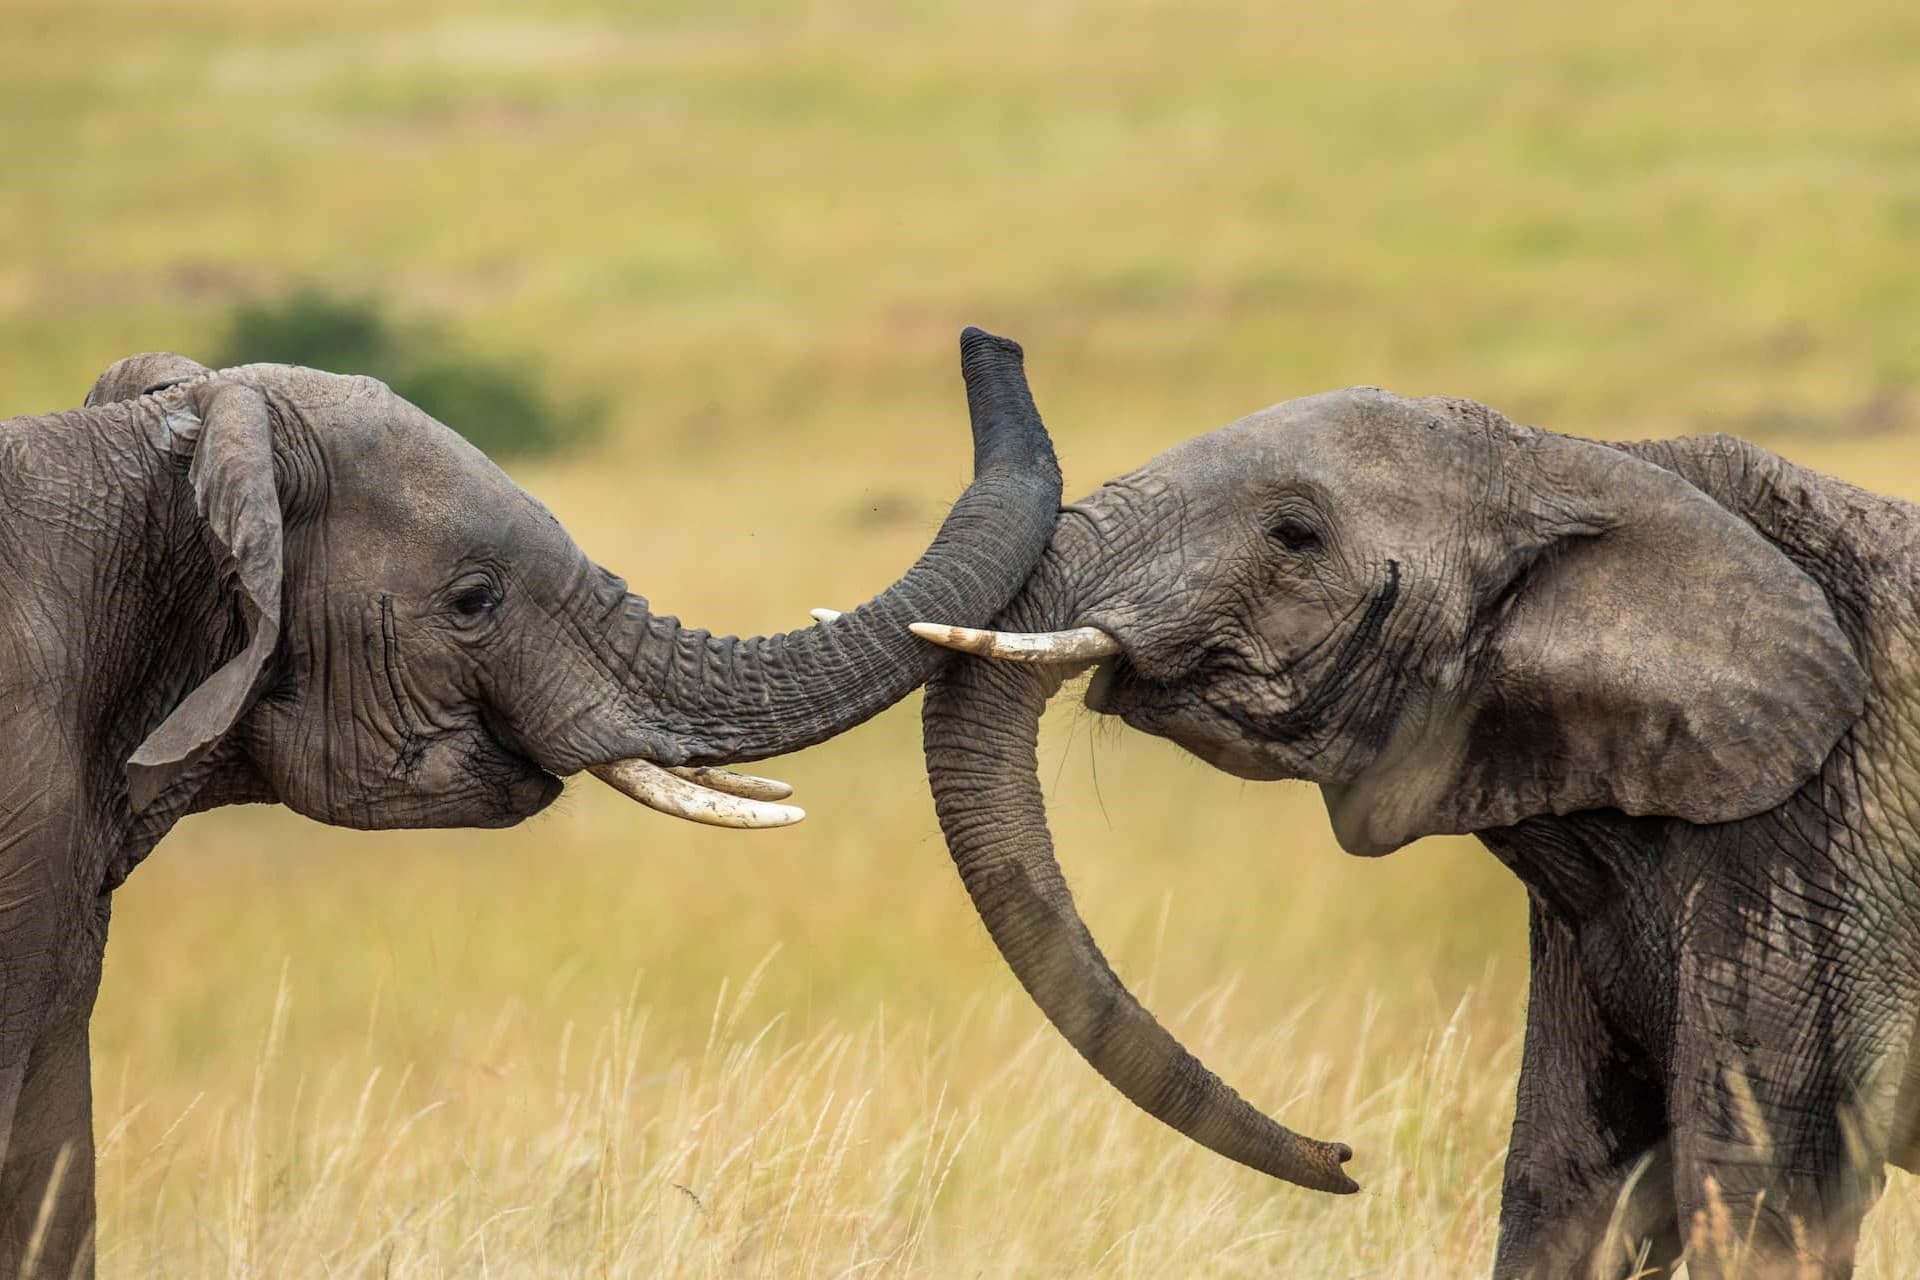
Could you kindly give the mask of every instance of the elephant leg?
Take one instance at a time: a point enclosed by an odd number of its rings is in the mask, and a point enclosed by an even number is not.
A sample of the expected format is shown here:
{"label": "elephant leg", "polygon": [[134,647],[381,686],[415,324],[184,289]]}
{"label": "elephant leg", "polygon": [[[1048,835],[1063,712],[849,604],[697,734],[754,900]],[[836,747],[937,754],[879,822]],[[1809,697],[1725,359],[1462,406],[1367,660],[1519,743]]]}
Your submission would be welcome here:
{"label": "elephant leg", "polygon": [[1672,1102],[1675,1189],[1679,1216],[1689,1229],[1689,1273],[1702,1278],[1727,1273],[1748,1277],[1825,1277],[1837,1280],[1851,1276],[1860,1223],[1880,1191],[1887,1151],[1882,1127],[1818,1077],[1810,1083],[1804,1067],[1766,1069],[1767,1059],[1750,1052],[1743,1059],[1708,1058],[1713,1048],[1702,1044],[1691,1058],[1694,1070],[1676,1074],[1676,1095]]}
{"label": "elephant leg", "polygon": [[1664,1266],[1679,1256],[1662,1090],[1640,1056],[1611,1033],[1587,993],[1574,937],[1535,900],[1531,908],[1532,981],[1514,1124],[1504,1179],[1495,1275],[1503,1280],[1631,1276]]}
{"label": "elephant leg", "polygon": [[1745,893],[1718,893],[1693,921],[1678,957],[1680,979],[1669,1097],[1678,1217],[1687,1231],[1691,1275],[1850,1277],[1861,1221],[1879,1195],[1902,1120],[1914,1024],[1906,1010],[1912,985],[1901,958],[1913,953],[1908,925],[1778,867],[1761,882],[1741,884]]}
{"label": "elephant leg", "polygon": [[89,1035],[85,1009],[42,1030],[19,1077],[19,1089],[0,1167],[0,1275],[57,1279],[93,1276],[95,1203]]}
{"label": "elephant leg", "polygon": [[1744,1276],[1850,1277],[1861,1221],[1880,1193],[1896,1125],[1908,1049],[1906,1027],[1894,1035],[1859,1013],[1882,1002],[1851,1003],[1831,997],[1795,1001],[1782,994],[1802,989],[1831,994],[1832,983],[1795,986],[1808,966],[1841,971],[1809,949],[1784,956],[1777,967],[1751,963],[1696,971],[1706,979],[1686,989],[1669,1097],[1678,1213],[1689,1234],[1690,1274],[1705,1277],[1728,1271]]}

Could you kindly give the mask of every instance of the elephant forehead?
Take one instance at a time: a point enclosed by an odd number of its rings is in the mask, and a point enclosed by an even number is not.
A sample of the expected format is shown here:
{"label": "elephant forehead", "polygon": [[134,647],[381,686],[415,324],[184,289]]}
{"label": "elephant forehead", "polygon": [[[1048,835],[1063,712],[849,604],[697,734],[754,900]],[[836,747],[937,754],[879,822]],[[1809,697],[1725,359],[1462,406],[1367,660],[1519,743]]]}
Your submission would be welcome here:
{"label": "elephant forehead", "polygon": [[569,557],[573,545],[550,512],[461,436],[389,391],[370,413],[353,415],[323,426],[318,434],[328,476],[330,517],[360,525],[358,531],[396,557],[412,548],[468,554],[508,551],[531,556],[544,549],[561,558]]}
{"label": "elephant forehead", "polygon": [[1451,413],[1449,405],[1471,406],[1470,402],[1414,401],[1374,388],[1353,388],[1280,403],[1175,447],[1157,459],[1152,469],[1187,484],[1243,496],[1248,489],[1292,483],[1316,486],[1337,502],[1458,500],[1466,492],[1484,485],[1499,456],[1490,447],[1493,427],[1514,431],[1496,414]]}
{"label": "elephant forehead", "polygon": [[258,363],[220,369],[217,376],[245,383],[297,407],[304,417],[321,427],[372,413],[384,398],[398,399],[384,383],[367,376],[335,373],[294,365]]}

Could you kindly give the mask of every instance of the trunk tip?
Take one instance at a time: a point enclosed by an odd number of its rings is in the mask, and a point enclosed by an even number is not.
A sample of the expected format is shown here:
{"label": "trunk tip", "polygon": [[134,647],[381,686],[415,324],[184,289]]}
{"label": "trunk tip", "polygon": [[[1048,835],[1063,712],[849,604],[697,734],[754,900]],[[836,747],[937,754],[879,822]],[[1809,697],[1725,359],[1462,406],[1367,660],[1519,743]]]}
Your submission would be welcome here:
{"label": "trunk tip", "polygon": [[1058,464],[1026,379],[1023,347],[1015,341],[969,325],[961,334],[961,367],[974,439],[976,475],[992,466],[1040,477],[1042,484],[1058,485]]}
{"label": "trunk tip", "polygon": [[1309,1140],[1313,1163],[1320,1167],[1315,1171],[1321,1176],[1309,1185],[1332,1194],[1345,1195],[1358,1193],[1360,1186],[1339,1167],[1352,1159],[1353,1149],[1345,1142],[1322,1142]]}
{"label": "trunk tip", "polygon": [[996,353],[1018,360],[1023,359],[1024,353],[1022,346],[1015,340],[991,333],[977,326],[969,325],[961,331],[960,340],[963,370],[980,357]]}

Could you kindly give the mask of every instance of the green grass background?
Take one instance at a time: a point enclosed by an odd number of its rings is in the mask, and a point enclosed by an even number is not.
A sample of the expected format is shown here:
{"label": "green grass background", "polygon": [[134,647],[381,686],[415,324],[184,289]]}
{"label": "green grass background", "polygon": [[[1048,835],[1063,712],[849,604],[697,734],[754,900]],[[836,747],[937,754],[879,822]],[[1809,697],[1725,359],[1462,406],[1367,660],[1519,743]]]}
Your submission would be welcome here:
{"label": "green grass background", "polygon": [[[259,4],[5,0],[0,35],[0,416],[76,404],[100,367],[131,350],[209,351],[236,300],[310,284],[381,297],[610,410],[584,452],[515,469],[588,549],[663,608],[720,631],[781,630],[868,596],[912,560],[969,474],[954,337],[969,322],[1019,337],[1074,494],[1181,439],[1279,399],[1358,382],[1479,397],[1521,420],[1600,437],[1730,430],[1885,492],[1920,493],[1920,17],[1908,0],[1587,7],[1397,0],[1340,5],[1080,3]],[[675,824],[578,783],[556,811],[509,833],[347,834],[261,808],[190,819],[120,891],[95,1034],[104,1270],[113,1275],[1466,1274],[1488,1266],[1525,978],[1523,896],[1470,841],[1428,841],[1376,863],[1341,856],[1310,788],[1244,785],[1064,705],[1049,716],[1045,765],[1057,834],[1084,911],[1123,973],[1233,1083],[1304,1131],[1354,1142],[1364,1195],[1339,1202],[1280,1187],[1185,1145],[1127,1109],[1040,1024],[973,920],[935,832],[911,706],[780,766],[813,816],[792,832],[728,835]],[[1895,1277],[1920,1248],[1915,1185],[1898,1175],[1869,1232],[1865,1274]]]}

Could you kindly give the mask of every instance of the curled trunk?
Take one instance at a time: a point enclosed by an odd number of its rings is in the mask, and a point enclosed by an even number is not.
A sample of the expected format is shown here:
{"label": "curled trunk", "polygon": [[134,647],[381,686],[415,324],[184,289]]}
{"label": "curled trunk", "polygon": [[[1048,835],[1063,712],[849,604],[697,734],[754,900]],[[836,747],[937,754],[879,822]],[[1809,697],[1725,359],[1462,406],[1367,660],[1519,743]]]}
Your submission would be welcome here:
{"label": "curled trunk", "polygon": [[643,721],[658,764],[700,764],[749,761],[811,746],[861,723],[920,686],[947,658],[942,650],[908,634],[908,624],[927,616],[984,624],[1013,598],[1046,546],[1059,505],[1061,479],[1054,453],[1026,383],[1021,347],[1012,341],[969,328],[961,338],[962,364],[973,434],[975,478],[953,507],[933,542],[901,579],[870,601],[831,620],[785,634],[753,638],[717,637],[648,611],[639,598],[628,598],[622,625]]}
{"label": "curled trunk", "polygon": [[[1351,1148],[1298,1136],[1255,1109],[1197,1060],[1136,1001],[1115,975],[1079,916],[1055,857],[1036,771],[1038,721],[1046,701],[1059,686],[1065,669],[960,659],[929,682],[923,714],[927,763],[941,825],[963,883],[1002,956],[1045,1015],[1085,1059],[1134,1104],[1194,1140],[1235,1161],[1308,1188],[1340,1193],[1358,1190],[1341,1168]],[[1062,625],[1027,608],[1011,625],[1039,631]],[[1023,608],[1047,590],[1037,586],[1021,599]]]}

